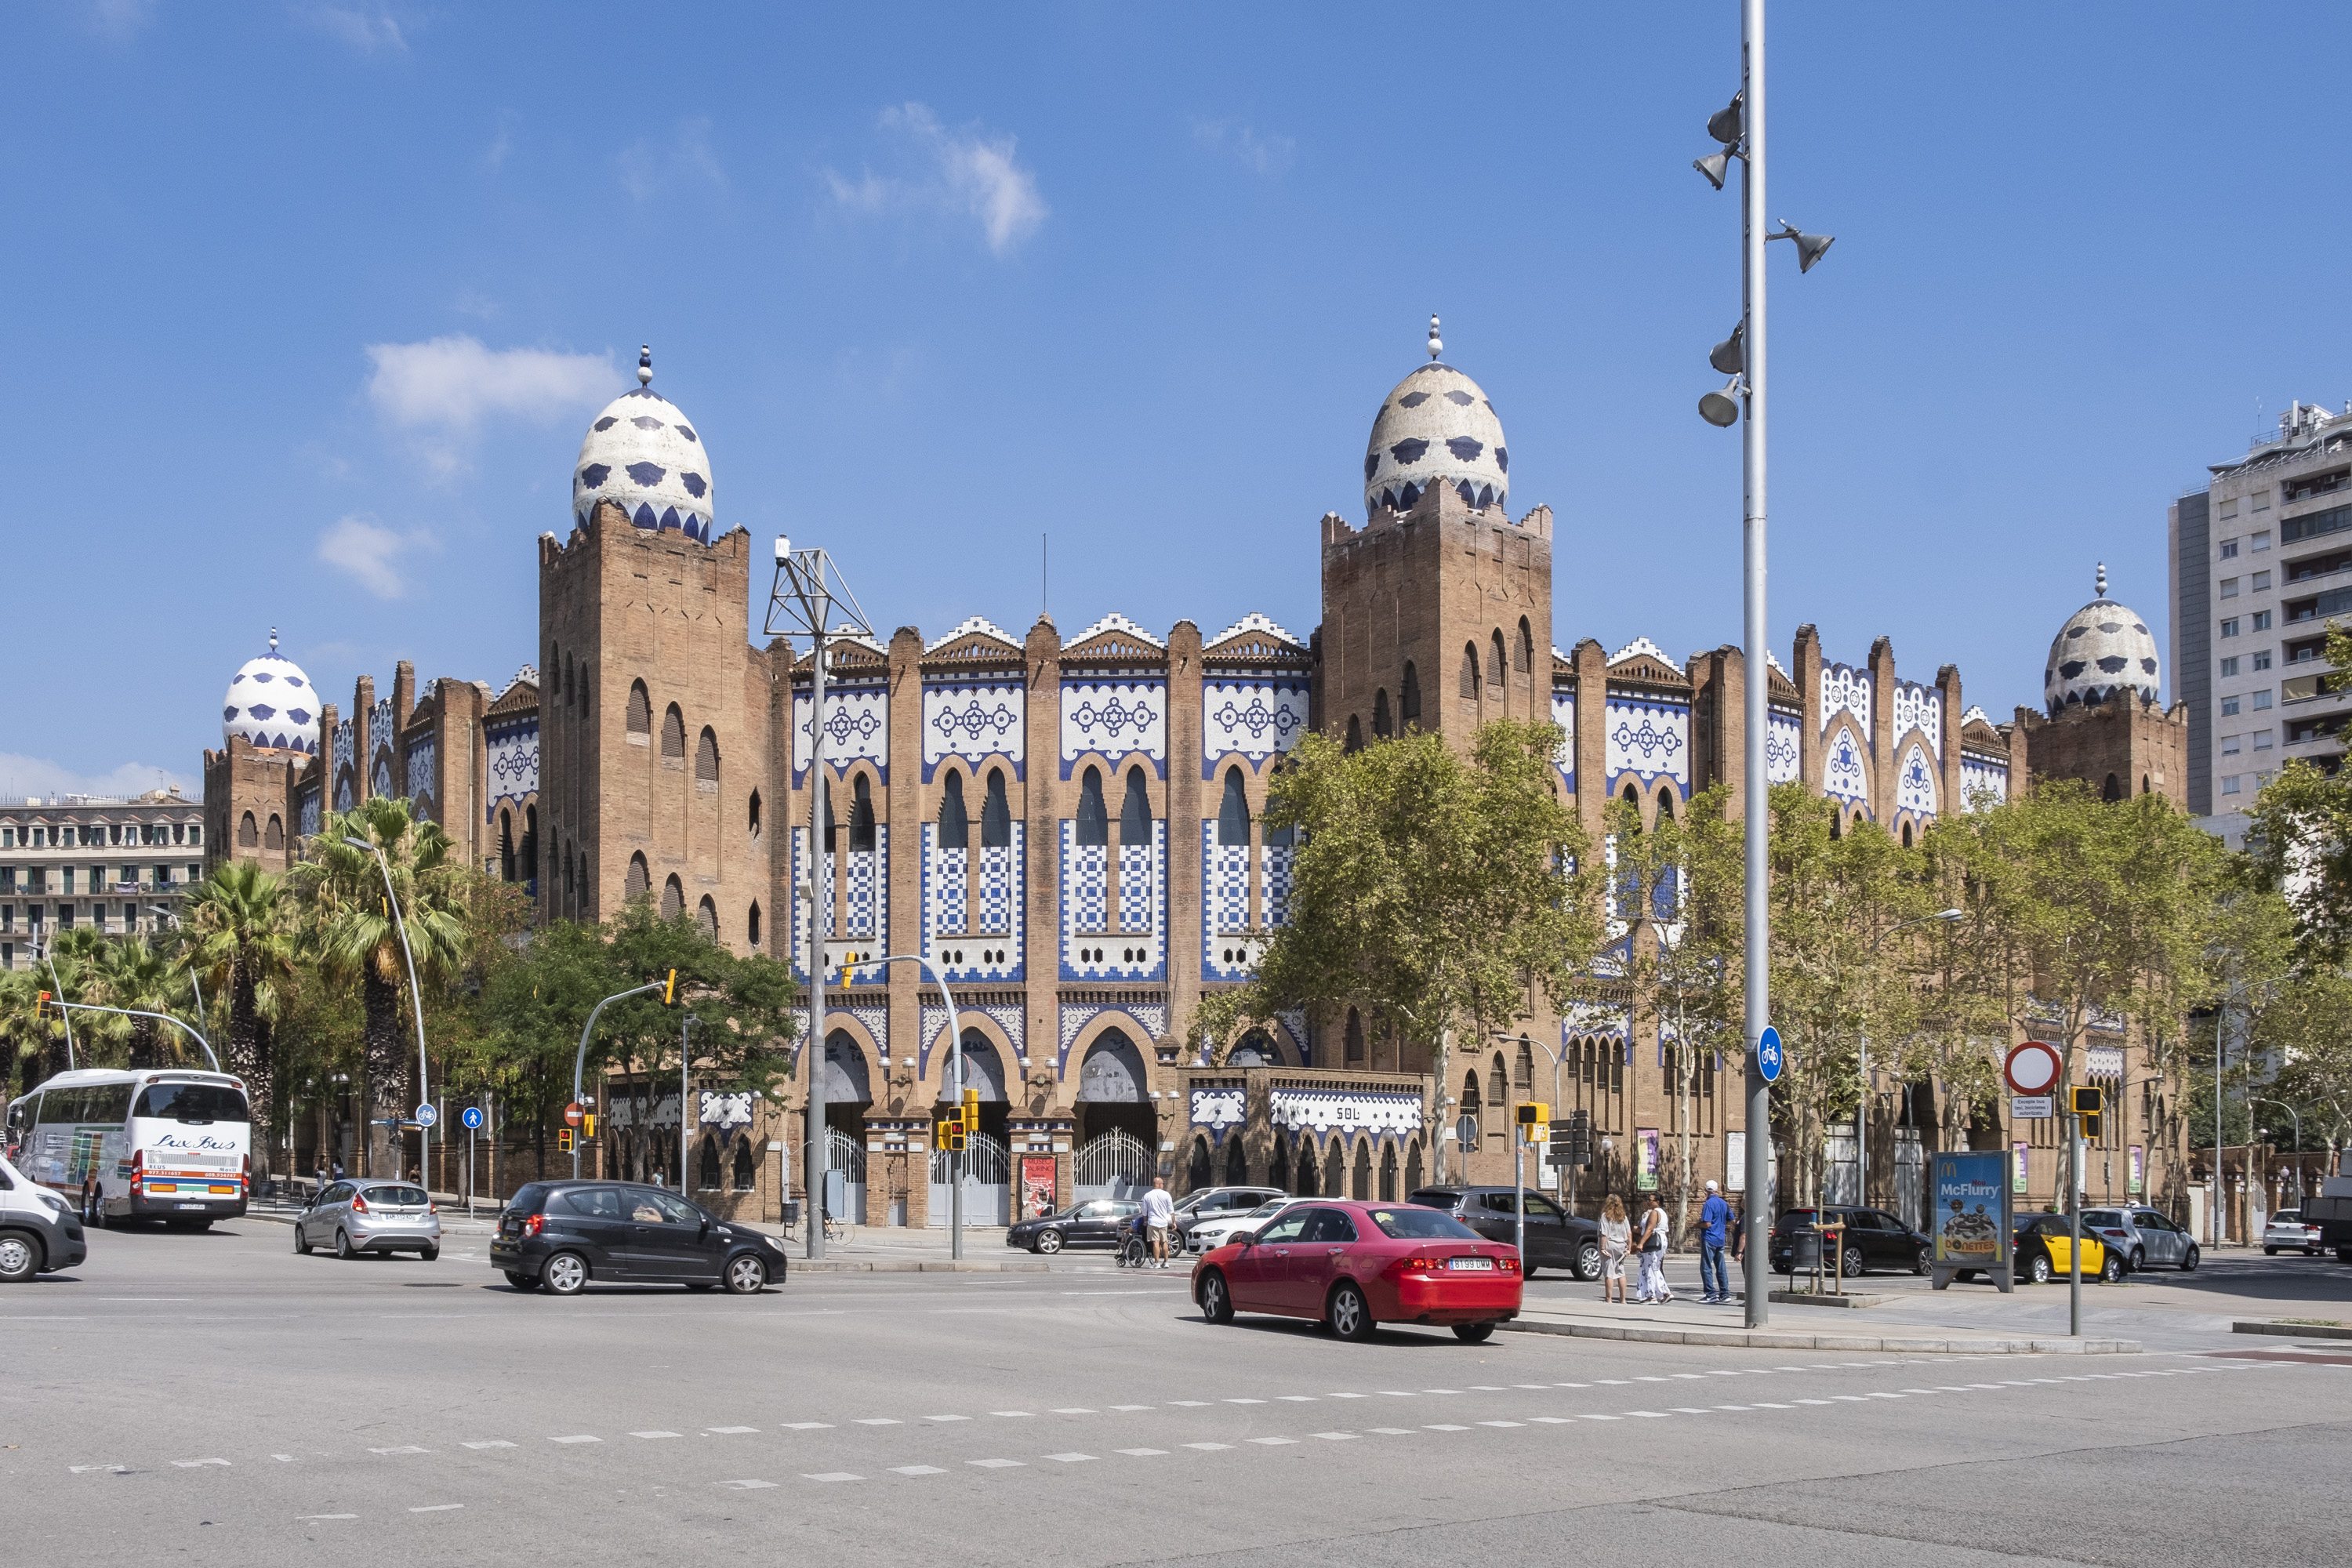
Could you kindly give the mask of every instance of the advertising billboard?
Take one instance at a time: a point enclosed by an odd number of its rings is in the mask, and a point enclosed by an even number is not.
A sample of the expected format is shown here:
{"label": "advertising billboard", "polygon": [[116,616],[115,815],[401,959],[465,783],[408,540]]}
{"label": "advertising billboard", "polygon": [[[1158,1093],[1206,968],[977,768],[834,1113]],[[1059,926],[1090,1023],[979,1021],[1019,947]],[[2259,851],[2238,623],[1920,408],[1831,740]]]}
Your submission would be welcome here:
{"label": "advertising billboard", "polygon": [[1939,1269],[1999,1270],[2005,1262],[2011,1236],[2004,1153],[1993,1151],[1937,1152],[1933,1156],[1931,1230],[1935,1263]]}

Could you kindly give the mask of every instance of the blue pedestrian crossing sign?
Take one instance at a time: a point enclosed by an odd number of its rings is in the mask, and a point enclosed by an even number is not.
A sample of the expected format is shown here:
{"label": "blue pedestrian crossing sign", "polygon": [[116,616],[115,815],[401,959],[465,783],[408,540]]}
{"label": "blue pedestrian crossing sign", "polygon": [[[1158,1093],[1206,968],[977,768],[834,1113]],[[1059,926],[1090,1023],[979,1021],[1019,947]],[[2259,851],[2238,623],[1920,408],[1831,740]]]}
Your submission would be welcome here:
{"label": "blue pedestrian crossing sign", "polygon": [[415,1121],[417,1125],[424,1128],[430,1128],[437,1122],[438,1115],[436,1108],[430,1102],[419,1103],[415,1110]]}
{"label": "blue pedestrian crossing sign", "polygon": [[1781,1039],[1775,1027],[1767,1026],[1759,1037],[1756,1051],[1756,1062],[1759,1075],[1769,1084],[1777,1082],[1784,1069],[1784,1056]]}
{"label": "blue pedestrian crossing sign", "polygon": [[461,1122],[467,1130],[478,1131],[483,1126],[486,1119],[482,1108],[476,1106],[467,1106],[461,1110]]}

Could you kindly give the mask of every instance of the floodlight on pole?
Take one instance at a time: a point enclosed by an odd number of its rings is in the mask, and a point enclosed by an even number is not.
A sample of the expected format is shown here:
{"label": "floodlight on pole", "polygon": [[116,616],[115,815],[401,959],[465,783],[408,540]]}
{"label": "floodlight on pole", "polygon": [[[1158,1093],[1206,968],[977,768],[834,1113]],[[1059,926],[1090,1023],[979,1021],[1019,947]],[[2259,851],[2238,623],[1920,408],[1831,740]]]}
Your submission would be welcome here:
{"label": "floodlight on pole", "polygon": [[1785,239],[1794,242],[1798,253],[1801,275],[1809,271],[1822,258],[1834,242],[1834,236],[1817,236],[1801,232],[1783,219],[1780,231],[1767,236],[1767,239]]}
{"label": "floodlight on pole", "polygon": [[1709,365],[1720,374],[1731,376],[1740,375],[1745,369],[1744,321],[1736,325],[1732,334],[1711,350],[1708,358]]}
{"label": "floodlight on pole", "polygon": [[1724,187],[1732,153],[1727,150],[1703,156],[1693,161],[1693,167],[1706,178],[1714,189],[1720,191]]}
{"label": "floodlight on pole", "polygon": [[1738,151],[1744,136],[1745,89],[1736,93],[1728,104],[1709,118],[1706,127],[1708,134],[1727,150]]}
{"label": "floodlight on pole", "polygon": [[1722,389],[1704,395],[1698,404],[1698,412],[1706,422],[1717,427],[1727,427],[1738,422],[1741,416],[1741,402],[1747,390],[1743,375],[1735,374]]}

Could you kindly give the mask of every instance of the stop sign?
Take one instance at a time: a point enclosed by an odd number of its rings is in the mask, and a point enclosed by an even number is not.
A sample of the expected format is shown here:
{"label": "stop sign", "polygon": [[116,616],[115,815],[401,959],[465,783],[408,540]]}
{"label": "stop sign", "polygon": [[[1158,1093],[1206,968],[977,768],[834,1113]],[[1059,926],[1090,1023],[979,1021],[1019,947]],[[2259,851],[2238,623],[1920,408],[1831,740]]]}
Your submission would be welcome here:
{"label": "stop sign", "polygon": [[576,1128],[582,1124],[584,1119],[584,1113],[582,1106],[576,1102],[567,1105],[563,1112],[563,1119],[568,1125]]}

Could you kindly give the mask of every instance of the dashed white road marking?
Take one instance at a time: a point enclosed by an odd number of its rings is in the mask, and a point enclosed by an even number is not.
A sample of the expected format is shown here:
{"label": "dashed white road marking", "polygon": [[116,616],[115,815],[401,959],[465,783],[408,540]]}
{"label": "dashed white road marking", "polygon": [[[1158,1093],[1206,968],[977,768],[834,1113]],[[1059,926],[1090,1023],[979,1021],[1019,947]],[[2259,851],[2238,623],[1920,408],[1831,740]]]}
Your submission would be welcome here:
{"label": "dashed white road marking", "polygon": [[1353,1440],[1357,1435],[1349,1432],[1337,1431],[1312,1433],[1311,1436],[1317,1438],[1327,1440]]}
{"label": "dashed white road marking", "polygon": [[425,1513],[459,1510],[466,1506],[461,1503],[445,1503],[433,1505],[417,1505],[409,1507],[407,1510],[412,1513]]}
{"label": "dashed white road marking", "polygon": [[473,1450],[484,1450],[516,1447],[516,1444],[508,1440],[483,1440],[464,1442],[459,1446]]}
{"label": "dashed white road marking", "polygon": [[1476,1424],[1483,1426],[1506,1428],[1525,1426],[1526,1422],[1507,1420],[1482,1420]]}
{"label": "dashed white road marking", "polygon": [[1097,1456],[1078,1452],[1066,1452],[1044,1456],[1047,1459],[1063,1463],[1094,1462]]}
{"label": "dashed white road marking", "polygon": [[118,1474],[128,1474],[128,1468],[121,1465],[107,1464],[68,1466],[69,1473],[78,1474],[96,1472]]}
{"label": "dashed white road marking", "polygon": [[810,1421],[790,1422],[782,1424],[782,1429],[801,1431],[828,1429],[832,1426],[831,1423]]}
{"label": "dashed white road marking", "polygon": [[829,1472],[807,1473],[803,1479],[820,1482],[845,1482],[860,1481],[864,1479],[863,1476],[848,1472],[833,1471]]}
{"label": "dashed white road marking", "polygon": [[1211,1402],[1200,1400],[1182,1399],[1165,1402],[1172,1407],[1183,1407],[1187,1408],[1204,1407]]}
{"label": "dashed white road marking", "polygon": [[871,1426],[902,1425],[902,1421],[897,1418],[873,1417],[871,1418],[856,1418],[853,1424]]}
{"label": "dashed white road marking", "polygon": [[1626,1415],[1642,1418],[1665,1418],[1665,1412],[1644,1410],[1635,1410],[1622,1413]]}
{"label": "dashed white road marking", "polygon": [[1222,1451],[1233,1449],[1234,1445],[1213,1442],[1194,1442],[1181,1445],[1185,1447],[1203,1451]]}
{"label": "dashed white road marking", "polygon": [[1295,1446],[1299,1439],[1279,1436],[1260,1436],[1245,1439],[1248,1443],[1260,1446]]}
{"label": "dashed white road marking", "polygon": [[1424,1430],[1449,1432],[1460,1432],[1471,1430],[1470,1426],[1453,1424],[1433,1424],[1426,1426]]}
{"label": "dashed white road marking", "polygon": [[603,1438],[593,1435],[570,1435],[551,1437],[549,1440],[555,1443],[568,1445],[601,1443]]}
{"label": "dashed white road marking", "polygon": [[770,1480],[756,1479],[743,1479],[720,1481],[713,1484],[740,1489],[763,1489],[775,1488],[778,1483]]}
{"label": "dashed white road marking", "polygon": [[1318,1396],[1297,1395],[1278,1396],[1281,1402],[1299,1403],[1318,1402]]}
{"label": "dashed white road marking", "polygon": [[1112,1412],[1131,1412],[1150,1410],[1155,1407],[1149,1405],[1128,1404],[1129,1405],[1116,1405],[1107,1407]]}
{"label": "dashed white road marking", "polygon": [[961,1415],[933,1415],[922,1418],[927,1421],[940,1423],[961,1422],[971,1420],[971,1416]]}
{"label": "dashed white road marking", "polygon": [[1370,1397],[1367,1394],[1351,1392],[1331,1393],[1328,1397],[1338,1399],[1359,1399]]}
{"label": "dashed white road marking", "polygon": [[226,1458],[215,1457],[190,1460],[177,1460],[172,1461],[174,1468],[192,1468],[209,1467],[230,1468],[231,1462]]}
{"label": "dashed white road marking", "polygon": [[909,1477],[943,1474],[947,1473],[942,1468],[922,1465],[909,1465],[891,1468],[893,1473]]}
{"label": "dashed white road marking", "polygon": [[993,1458],[966,1461],[971,1466],[976,1468],[1022,1468],[1024,1462],[1007,1458]]}
{"label": "dashed white road marking", "polygon": [[630,1432],[629,1436],[646,1440],[678,1438],[683,1435],[675,1431],[653,1429]]}
{"label": "dashed white road marking", "polygon": [[1229,1397],[1222,1402],[1232,1405],[1261,1405],[1266,1403],[1265,1399],[1250,1397]]}
{"label": "dashed white road marking", "polygon": [[354,1513],[329,1513],[296,1517],[298,1521],[355,1521],[360,1517]]}
{"label": "dashed white road marking", "polygon": [[1413,1429],[1387,1426],[1370,1428],[1370,1433],[1377,1435],[1406,1436],[1413,1435]]}
{"label": "dashed white road marking", "polygon": [[1146,1447],[1133,1447],[1116,1450],[1119,1454],[1129,1457],[1164,1457],[1169,1450]]}
{"label": "dashed white road marking", "polygon": [[1000,1410],[989,1412],[992,1416],[1010,1418],[1025,1418],[1034,1416],[1034,1412],[1019,1410]]}
{"label": "dashed white road marking", "polygon": [[430,1450],[416,1445],[401,1446],[382,1447],[373,1447],[368,1451],[378,1456],[413,1455],[428,1453]]}

